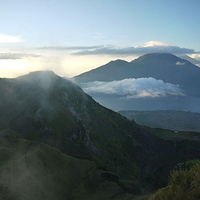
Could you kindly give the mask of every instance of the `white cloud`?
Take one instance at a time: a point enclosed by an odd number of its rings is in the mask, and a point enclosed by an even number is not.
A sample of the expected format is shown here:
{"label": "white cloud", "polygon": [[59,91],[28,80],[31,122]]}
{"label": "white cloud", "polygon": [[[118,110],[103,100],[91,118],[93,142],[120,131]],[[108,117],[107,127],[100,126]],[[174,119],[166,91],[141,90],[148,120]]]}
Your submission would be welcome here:
{"label": "white cloud", "polygon": [[7,60],[20,59],[30,57],[37,57],[35,58],[40,57],[40,55],[25,53],[14,53],[8,52],[6,53],[0,53],[0,60]]}
{"label": "white cloud", "polygon": [[135,46],[135,48],[141,48],[156,47],[160,47],[173,46],[171,45],[170,45],[167,43],[159,41],[148,41],[150,42],[146,42],[144,46]]}
{"label": "white cloud", "polygon": [[185,62],[182,63],[178,61],[177,63],[176,61],[176,65],[185,65]]}
{"label": "white cloud", "polygon": [[145,43],[144,47],[156,47],[161,46],[165,47],[168,46],[172,46],[168,44],[160,41],[150,41],[146,43]]}
{"label": "white cloud", "polygon": [[196,53],[189,56],[193,58],[200,61],[200,53]]}
{"label": "white cloud", "polygon": [[38,50],[46,50],[61,51],[65,51],[76,50],[74,51],[81,50],[85,50],[96,49],[104,47],[102,45],[100,46],[46,46],[38,48]]}
{"label": "white cloud", "polygon": [[124,48],[112,46],[106,46],[100,47],[93,49],[83,49],[72,54],[75,55],[121,55],[125,56],[134,55],[140,55],[148,53],[163,53],[182,54],[193,54],[195,53],[194,49],[185,48],[181,48],[181,47],[168,44],[163,42],[157,41],[150,41],[144,44],[144,46],[126,47]]}
{"label": "white cloud", "polygon": [[148,97],[153,98],[160,97],[164,97],[168,95],[183,95],[179,86],[180,85],[176,85],[169,83],[165,83],[161,80],[157,80],[151,77],[147,78],[143,78],[133,79],[135,78],[128,79],[124,79],[119,81],[105,82],[96,81],[82,84],[83,90],[87,93],[91,94],[94,93],[98,93],[114,95],[119,95],[123,97],[128,99],[133,98],[146,98]]}
{"label": "white cloud", "polygon": [[20,37],[11,36],[2,34],[0,34],[0,43],[16,43],[21,42],[21,41]]}

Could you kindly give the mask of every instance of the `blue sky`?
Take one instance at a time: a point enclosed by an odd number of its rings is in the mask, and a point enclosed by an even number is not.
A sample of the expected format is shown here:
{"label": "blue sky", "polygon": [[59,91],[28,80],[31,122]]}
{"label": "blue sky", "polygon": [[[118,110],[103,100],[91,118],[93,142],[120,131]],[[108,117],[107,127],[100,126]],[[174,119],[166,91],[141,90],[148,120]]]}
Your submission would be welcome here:
{"label": "blue sky", "polygon": [[28,0],[0,0],[0,77],[14,77],[32,71],[49,69],[62,76],[73,76],[104,64],[111,60],[122,59],[130,61],[145,53],[152,52],[167,52],[177,54],[187,54],[197,59],[200,59],[200,25],[200,1],[198,0],[129,0],[57,0],[36,0],[32,1]]}

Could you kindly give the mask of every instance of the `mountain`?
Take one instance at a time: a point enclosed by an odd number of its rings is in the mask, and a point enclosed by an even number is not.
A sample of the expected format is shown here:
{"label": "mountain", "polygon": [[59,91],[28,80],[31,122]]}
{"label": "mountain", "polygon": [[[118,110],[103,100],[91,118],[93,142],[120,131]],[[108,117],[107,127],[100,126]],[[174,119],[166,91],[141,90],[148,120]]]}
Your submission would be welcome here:
{"label": "mountain", "polygon": [[200,68],[186,60],[171,54],[165,53],[150,53],[142,56],[130,62],[120,60],[112,61],[107,64],[74,77],[74,81],[78,83],[81,87],[97,101],[107,107],[117,111],[122,110],[184,110],[196,111],[200,112],[199,106],[200,90]]}
{"label": "mountain", "polygon": [[104,81],[109,81],[120,80],[130,78],[136,78],[150,77],[154,78],[158,80],[162,80],[167,83],[171,83],[180,85],[181,87],[188,88],[199,88],[199,84],[200,82],[199,78],[200,72],[200,68],[194,65],[188,61],[180,58],[174,55],[166,53],[152,53],[150,54],[146,54],[130,62],[120,60],[112,61],[107,64],[100,67],[84,73],[74,77],[74,80],[79,83],[83,82]]}
{"label": "mountain", "polygon": [[[199,158],[200,152],[199,146],[199,141],[178,140],[164,139],[156,137],[152,132],[153,131],[128,120],[119,114],[102,106],[96,102],[77,85],[68,80],[60,77],[50,71],[41,71],[32,73],[13,79],[8,79],[4,78],[0,79],[0,142],[0,154],[1,158],[0,169],[1,185],[0,189],[2,194],[7,194],[10,198],[14,195],[13,199],[32,199],[27,197],[30,188],[34,188],[35,194],[40,199],[44,199],[50,196],[55,199],[100,199],[101,195],[108,195],[104,199],[127,199],[131,196],[124,191],[135,194],[143,193],[154,188],[162,187],[167,181],[167,178],[171,169],[178,163],[191,159]],[[11,188],[18,183],[18,187]],[[19,174],[16,179],[14,174]],[[90,198],[87,195],[95,195]],[[99,198],[94,196],[99,194]],[[65,184],[67,188],[65,193]],[[77,192],[77,196],[73,195]]]}
{"label": "mountain", "polygon": [[73,78],[75,81],[80,83],[84,82],[101,81],[107,81],[120,80],[129,76],[129,73],[127,72],[130,67],[130,63],[123,60],[115,60],[117,61],[112,61],[107,64],[97,68],[74,77]]}
{"label": "mountain", "polygon": [[199,66],[200,66],[200,61],[190,57],[191,56],[184,55],[182,56],[178,56],[182,59],[183,59],[187,60],[193,64]]}

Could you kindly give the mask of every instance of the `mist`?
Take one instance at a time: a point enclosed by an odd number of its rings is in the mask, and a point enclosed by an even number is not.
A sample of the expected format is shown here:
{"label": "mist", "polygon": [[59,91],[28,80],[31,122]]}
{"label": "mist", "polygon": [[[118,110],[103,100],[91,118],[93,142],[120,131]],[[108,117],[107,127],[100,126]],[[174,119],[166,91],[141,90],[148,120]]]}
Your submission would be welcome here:
{"label": "mist", "polygon": [[118,81],[105,82],[97,81],[93,82],[83,83],[81,85],[83,89],[86,93],[93,94],[98,93],[112,95],[117,95],[122,97],[126,99],[139,98],[154,98],[165,97],[168,95],[179,96],[183,96],[184,95],[179,85],[172,84],[170,83],[166,83],[161,80],[157,80],[154,78],[150,77],[148,78],[142,78],[134,79],[136,78],[125,79]]}

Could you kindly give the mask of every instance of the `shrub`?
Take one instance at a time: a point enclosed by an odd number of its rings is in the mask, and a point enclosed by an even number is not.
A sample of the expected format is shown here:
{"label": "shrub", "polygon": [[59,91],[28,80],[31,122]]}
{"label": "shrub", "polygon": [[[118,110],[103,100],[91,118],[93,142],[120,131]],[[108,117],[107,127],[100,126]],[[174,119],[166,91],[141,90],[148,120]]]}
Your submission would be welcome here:
{"label": "shrub", "polygon": [[[177,170],[173,170],[170,175],[169,179],[168,184],[165,188],[159,189],[156,193],[151,196],[149,200],[199,200],[200,198],[200,165],[199,161],[191,161],[189,162],[188,162],[183,165],[179,165],[179,169]],[[189,170],[187,168],[190,166]]]}

